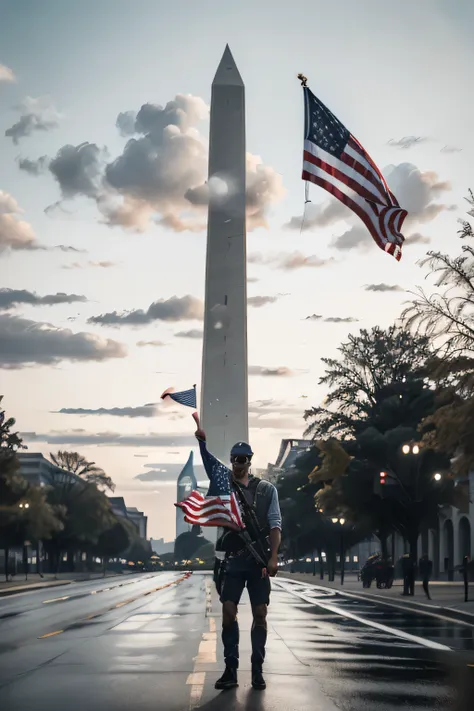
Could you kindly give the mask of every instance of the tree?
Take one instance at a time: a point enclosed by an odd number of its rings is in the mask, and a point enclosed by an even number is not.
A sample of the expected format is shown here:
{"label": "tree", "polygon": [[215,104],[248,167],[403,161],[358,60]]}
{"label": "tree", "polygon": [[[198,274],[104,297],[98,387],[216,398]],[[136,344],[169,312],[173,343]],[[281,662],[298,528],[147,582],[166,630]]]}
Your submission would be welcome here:
{"label": "tree", "polygon": [[[474,230],[469,221],[461,221],[461,229],[457,232],[463,243],[460,256],[452,257],[445,253],[430,251],[425,259],[421,261],[421,267],[428,266],[431,274],[435,277],[435,292],[428,294],[420,288],[416,297],[403,313],[402,317],[406,325],[428,335],[434,342],[438,355],[456,356],[461,355],[474,357]],[[471,208],[467,213],[474,218],[474,193],[470,190],[467,200]]]}
{"label": "tree", "polygon": [[132,540],[131,547],[126,553],[127,560],[134,562],[135,564],[140,563],[146,565],[153,554],[151,543],[147,540],[137,537]]}
{"label": "tree", "polygon": [[115,485],[111,478],[99,467],[96,466],[95,462],[88,462],[85,457],[76,452],[58,451],[56,454],[50,453],[50,457],[55,464],[62,469],[84,479],[86,481],[96,485],[99,489],[104,490],[108,489],[113,492],[115,489]]}
{"label": "tree", "polygon": [[4,411],[0,409],[0,435],[1,439],[0,454],[0,547],[4,550],[5,564],[5,576],[8,581],[8,565],[10,549],[24,545],[25,540],[31,540],[37,543],[41,540],[50,538],[54,532],[59,531],[62,525],[58,517],[58,511],[48,504],[45,492],[37,487],[29,485],[23,477],[19,476],[19,463],[17,454],[20,449],[26,449],[18,432],[12,432],[11,428],[15,425],[15,418],[7,418]]}
{"label": "tree", "polygon": [[178,536],[175,542],[174,555],[176,560],[188,560],[194,558],[199,552],[199,550],[209,542],[200,532],[200,526],[192,527],[192,530],[183,533]]}
{"label": "tree", "polygon": [[132,542],[132,533],[130,529],[122,519],[112,515],[112,525],[100,533],[94,548],[95,553],[102,558],[104,576],[109,558],[115,558],[125,554]]}
{"label": "tree", "polygon": [[[430,448],[418,444],[419,451],[413,444],[419,436],[415,428],[397,427],[384,433],[370,427],[353,441],[340,444],[354,453],[343,475],[333,477],[331,484],[319,492],[317,501],[321,508],[330,515],[341,515],[365,531],[375,533],[380,540],[383,553],[387,555],[387,538],[392,531],[398,531],[409,543],[415,554],[418,537],[423,528],[435,527],[439,506],[454,503],[455,491],[454,483],[449,474],[449,457]],[[403,446],[410,446],[410,452],[404,455]],[[380,484],[380,473],[384,473],[384,484]],[[412,454],[413,450],[418,451],[418,455]]]}
{"label": "tree", "polygon": [[51,485],[47,491],[48,502],[56,509],[61,511],[60,518],[63,527],[46,545],[50,558],[55,570],[59,571],[62,559],[62,554],[67,553],[71,555],[77,551],[90,549],[97,545],[100,535],[110,528],[115,522],[109,501],[103,492],[93,483],[55,473],[52,477]]}
{"label": "tree", "polygon": [[16,420],[13,418],[7,418],[5,411],[2,407],[3,396],[0,396],[0,476],[3,472],[3,469],[7,467],[9,461],[19,450],[27,448],[18,432],[12,432],[11,428],[16,424]]}
{"label": "tree", "polygon": [[[438,451],[455,452],[457,456],[453,462],[453,472],[465,477],[474,466],[474,439],[472,435],[474,423],[474,231],[471,222],[462,219],[458,235],[462,241],[461,252],[456,258],[440,252],[429,252],[427,258],[421,262],[421,266],[428,266],[430,275],[435,276],[435,290],[430,295],[420,288],[415,298],[403,313],[403,318],[407,327],[420,331],[431,338],[436,348],[436,356],[429,365],[430,376],[437,385],[437,409],[423,424],[424,441]],[[470,206],[467,214],[474,218],[474,193],[470,190],[467,200]]]}
{"label": "tree", "polygon": [[[318,504],[326,512],[344,517],[361,528],[375,532],[385,549],[388,532],[398,530],[414,549],[421,527],[433,524],[440,504],[453,502],[453,488],[445,477],[436,486],[432,477],[437,471],[448,472],[449,456],[425,445],[414,469],[412,458],[402,455],[402,446],[420,440],[419,426],[436,410],[436,393],[428,379],[428,365],[433,357],[425,336],[417,337],[393,327],[386,331],[376,328],[353,337],[341,347],[341,360],[325,360],[328,368],[321,381],[332,387],[326,400],[332,409],[315,408],[306,415],[314,420],[308,429],[323,439],[317,442],[324,458],[321,467],[313,472],[312,480],[324,484],[324,490],[318,494]],[[378,492],[375,487],[382,471],[387,473],[390,485]],[[339,435],[339,445],[335,439],[335,433]],[[390,491],[390,502],[385,498]]]}
{"label": "tree", "polygon": [[305,412],[305,420],[310,422],[304,435],[312,435],[315,440],[333,437],[345,439],[353,437],[367,426],[370,418],[374,418],[381,406],[385,405],[388,397],[395,399],[402,395],[407,383],[417,380],[423,380],[426,363],[432,355],[428,338],[416,336],[393,326],[385,330],[375,327],[369,331],[362,329],[358,335],[349,335],[348,343],[344,343],[338,348],[342,356],[338,359],[322,359],[326,366],[326,371],[318,383],[328,386],[329,391],[326,397],[325,407],[315,407]]}
{"label": "tree", "polygon": [[303,453],[298,456],[293,466],[279,475],[276,484],[279,496],[283,521],[282,530],[282,551],[295,559],[317,548],[317,514],[314,499],[314,495],[319,487],[312,484],[309,480],[309,475],[320,460],[319,452],[315,446],[308,451]]}
{"label": "tree", "polygon": [[206,562],[213,561],[215,556],[215,548],[213,544],[209,541],[201,546],[198,550],[195,557],[198,557]]}

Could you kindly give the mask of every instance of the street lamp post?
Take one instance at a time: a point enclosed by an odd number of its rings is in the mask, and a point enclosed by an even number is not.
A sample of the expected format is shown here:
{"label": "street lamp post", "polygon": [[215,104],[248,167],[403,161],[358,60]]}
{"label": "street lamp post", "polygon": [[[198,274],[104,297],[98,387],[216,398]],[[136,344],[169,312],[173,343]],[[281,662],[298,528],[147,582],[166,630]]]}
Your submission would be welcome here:
{"label": "street lamp post", "polygon": [[335,524],[341,524],[340,535],[340,580],[342,586],[344,584],[345,566],[345,557],[344,534],[344,529],[345,519],[341,517],[334,517],[331,521]]}
{"label": "street lamp post", "polygon": [[[22,560],[25,576],[26,582],[28,579],[29,566],[28,565],[28,546],[30,545],[30,541],[23,541]],[[29,509],[29,502],[20,502],[18,505],[21,510],[25,511]]]}

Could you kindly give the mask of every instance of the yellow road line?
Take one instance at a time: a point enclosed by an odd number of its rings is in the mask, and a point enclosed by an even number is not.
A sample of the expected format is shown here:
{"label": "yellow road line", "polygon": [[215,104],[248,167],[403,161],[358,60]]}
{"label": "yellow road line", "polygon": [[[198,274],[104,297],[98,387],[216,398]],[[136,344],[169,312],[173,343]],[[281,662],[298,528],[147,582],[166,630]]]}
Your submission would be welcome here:
{"label": "yellow road line", "polygon": [[56,602],[66,600],[70,598],[70,596],[63,596],[65,597],[61,597],[49,600],[43,601],[43,604],[47,604]]}
{"label": "yellow road line", "polygon": [[130,599],[119,603],[117,604],[112,608],[109,609],[119,608],[134,601],[139,598],[133,598],[135,599]]}
{"label": "yellow road line", "polygon": [[58,631],[51,632],[44,635],[38,638],[39,639],[43,639],[60,634],[64,632],[64,630],[56,630]]}
{"label": "yellow road line", "polygon": [[217,640],[215,619],[209,617],[209,632],[203,632],[202,639],[199,648],[197,657],[195,658],[194,671],[189,675],[186,683],[191,686],[190,692],[189,711],[192,711],[200,706],[201,701],[204,691],[206,676],[206,672],[196,671],[199,665],[205,663],[216,663],[216,657]]}
{"label": "yellow road line", "polygon": [[203,694],[206,675],[205,672],[192,672],[188,677],[186,684],[191,686],[190,693],[189,710],[192,711],[198,707],[199,707],[201,699]]}

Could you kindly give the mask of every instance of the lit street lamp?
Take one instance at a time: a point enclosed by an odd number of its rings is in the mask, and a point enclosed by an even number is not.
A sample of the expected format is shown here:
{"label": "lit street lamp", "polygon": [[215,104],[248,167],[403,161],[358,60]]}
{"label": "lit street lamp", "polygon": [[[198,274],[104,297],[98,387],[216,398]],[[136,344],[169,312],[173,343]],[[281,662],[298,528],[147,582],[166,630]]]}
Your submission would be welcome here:
{"label": "lit street lamp", "polygon": [[408,444],[404,444],[402,447],[402,453],[406,455],[411,454],[418,455],[420,452],[420,448],[418,444],[414,444],[412,445]]}
{"label": "lit street lamp", "polygon": [[331,519],[333,524],[341,524],[340,535],[340,577],[341,585],[345,584],[344,583],[345,563],[344,531],[342,527],[345,523],[345,519],[342,517],[334,517]]}
{"label": "lit street lamp", "polygon": [[438,472],[439,473],[435,473],[433,479],[438,482],[441,481],[442,477],[442,475]]}

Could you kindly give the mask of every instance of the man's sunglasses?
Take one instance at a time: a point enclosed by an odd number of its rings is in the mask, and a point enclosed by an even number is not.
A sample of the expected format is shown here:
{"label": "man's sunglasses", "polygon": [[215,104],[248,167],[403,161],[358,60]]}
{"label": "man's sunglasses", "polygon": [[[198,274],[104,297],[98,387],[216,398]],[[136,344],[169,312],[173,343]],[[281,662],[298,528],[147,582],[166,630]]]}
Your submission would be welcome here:
{"label": "man's sunglasses", "polygon": [[249,457],[245,455],[233,455],[231,458],[231,463],[233,464],[235,463],[243,465],[251,462],[251,457]]}

